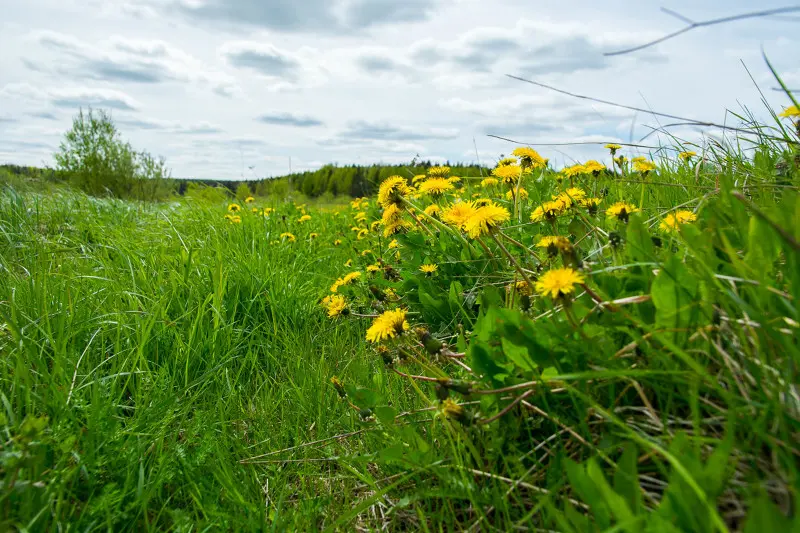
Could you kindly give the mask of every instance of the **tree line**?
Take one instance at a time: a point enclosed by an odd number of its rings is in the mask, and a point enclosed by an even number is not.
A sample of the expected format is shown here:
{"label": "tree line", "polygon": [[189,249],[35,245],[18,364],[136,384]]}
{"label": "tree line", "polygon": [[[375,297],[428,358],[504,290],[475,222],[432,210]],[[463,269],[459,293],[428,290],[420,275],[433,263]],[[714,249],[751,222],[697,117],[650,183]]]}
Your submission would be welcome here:
{"label": "tree line", "polygon": [[[43,169],[35,167],[14,165],[0,165],[0,180],[4,175],[51,182],[67,183],[95,196],[110,196],[148,201],[166,200],[172,197],[187,195],[210,201],[234,197],[242,200],[248,195],[284,198],[298,193],[310,198],[343,196],[360,197],[372,195],[383,180],[392,175],[411,177],[424,173],[435,163],[415,160],[406,165],[327,165],[315,170],[293,173],[284,176],[250,180],[198,180],[172,177],[164,159],[155,157],[145,151],[138,151],[122,138],[109,113],[89,108],[85,113],[82,109],[73,119],[72,127],[66,132],[54,158],[56,167]],[[444,163],[452,168],[453,175],[477,177],[488,174],[488,169],[479,166]]]}

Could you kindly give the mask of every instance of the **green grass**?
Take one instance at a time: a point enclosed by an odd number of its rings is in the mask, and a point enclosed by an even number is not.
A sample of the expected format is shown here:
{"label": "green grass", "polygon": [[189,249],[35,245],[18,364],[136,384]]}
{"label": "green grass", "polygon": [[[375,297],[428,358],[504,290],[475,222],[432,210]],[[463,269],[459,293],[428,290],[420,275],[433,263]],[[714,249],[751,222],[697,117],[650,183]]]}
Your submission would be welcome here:
{"label": "green grass", "polygon": [[[0,197],[0,423],[3,444],[0,468],[0,528],[32,531],[156,531],[377,529],[450,530],[526,530],[707,531],[732,529],[778,527],[797,502],[799,421],[797,395],[800,261],[790,239],[800,239],[800,206],[792,189],[800,181],[791,151],[764,145],[753,162],[740,153],[720,152],[702,169],[665,160],[655,175],[580,179],[586,191],[638,204],[643,210],[626,224],[598,215],[577,214],[553,224],[528,223],[529,212],[561,187],[549,176],[526,184],[530,197],[504,232],[530,248],[542,234],[572,234],[592,289],[604,302],[648,295],[616,312],[598,309],[584,293],[565,312],[546,297],[522,303],[501,289],[517,276],[514,266],[490,238],[485,241],[491,256],[435,223],[400,237],[402,261],[398,262],[378,229],[357,241],[351,206],[309,207],[312,220],[302,225],[295,205],[277,202],[269,218],[243,211],[241,225],[224,222],[225,205],[147,204],[93,198],[64,189],[5,188]],[[427,352],[411,339],[386,344],[405,360],[388,367],[363,337],[371,318],[327,318],[319,303],[337,277],[375,262],[377,254],[394,267],[399,279],[365,276],[345,293],[353,315],[375,315],[393,306],[368,289],[394,288],[412,321],[463,352],[473,373]],[[451,386],[472,424],[441,416],[431,382],[395,375],[394,369],[407,374],[468,380],[479,391],[537,380],[548,385],[520,390],[537,412],[512,403],[520,394],[461,394]],[[698,212],[698,222],[674,237],[657,231],[664,214],[679,206]],[[537,273],[530,253],[507,244],[514,258],[538,274],[569,259],[543,259]],[[349,393],[345,402],[331,385],[331,376],[341,377]],[[440,265],[434,277],[424,276],[417,268],[428,261]],[[617,232],[624,245],[610,247],[608,232]],[[366,223],[381,217],[373,200]],[[789,161],[788,175],[775,171],[780,160]],[[733,190],[745,190],[749,204],[736,199]],[[294,244],[279,237],[287,231],[297,235]],[[463,197],[480,190],[472,181]]]}
{"label": "green grass", "polygon": [[355,481],[334,476],[331,465],[304,464],[257,468],[239,464],[240,459],[338,433],[353,426],[346,408],[331,393],[327,383],[332,374],[367,376],[376,369],[365,356],[360,323],[332,324],[316,306],[320,293],[348,252],[309,244],[269,245],[278,225],[262,219],[234,227],[223,223],[220,211],[182,205],[152,206],[94,199],[71,193],[45,197],[17,195],[7,189],[0,204],[2,224],[0,295],[2,301],[1,392],[5,424],[17,428],[26,418],[45,417],[44,428],[28,441],[11,447],[2,494],[4,526],[40,530],[57,527],[122,530],[204,529],[209,526],[255,529],[316,529],[330,511],[348,505]]}

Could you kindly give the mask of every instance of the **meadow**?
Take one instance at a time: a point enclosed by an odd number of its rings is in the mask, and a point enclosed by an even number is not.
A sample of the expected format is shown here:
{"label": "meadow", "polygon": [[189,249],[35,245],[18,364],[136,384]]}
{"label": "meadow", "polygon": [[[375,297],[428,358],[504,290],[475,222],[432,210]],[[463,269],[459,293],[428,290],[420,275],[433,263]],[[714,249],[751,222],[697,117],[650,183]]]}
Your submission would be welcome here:
{"label": "meadow", "polygon": [[93,197],[67,187],[36,188],[22,183],[7,184],[0,194],[0,528],[15,531],[355,531],[382,530],[449,531],[797,531],[800,399],[798,395],[800,262],[799,139],[791,107],[770,129],[753,128],[746,143],[675,144],[652,150],[609,144],[611,166],[593,160],[556,170],[532,148],[519,147],[482,175],[457,175],[447,166],[385,178],[375,195],[325,204],[270,196],[213,202],[184,199],[155,203]]}

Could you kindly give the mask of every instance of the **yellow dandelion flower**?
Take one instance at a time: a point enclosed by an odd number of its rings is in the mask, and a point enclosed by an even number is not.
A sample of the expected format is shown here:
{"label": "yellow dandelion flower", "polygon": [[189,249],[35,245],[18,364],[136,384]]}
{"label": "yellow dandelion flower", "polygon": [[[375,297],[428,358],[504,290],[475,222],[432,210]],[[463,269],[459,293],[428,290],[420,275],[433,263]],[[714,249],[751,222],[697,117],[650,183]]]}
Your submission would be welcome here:
{"label": "yellow dandelion flower", "polygon": [[631,160],[633,163],[647,161],[647,158],[643,156],[636,156],[635,158],[634,156]]}
{"label": "yellow dandelion flower", "polygon": [[374,231],[381,222],[382,221],[372,221],[374,222],[370,223],[369,228],[370,231]]}
{"label": "yellow dandelion flower", "polygon": [[286,232],[279,235],[281,240],[285,239],[289,242],[296,242],[296,238],[292,233]]}
{"label": "yellow dandelion flower", "polygon": [[390,225],[398,220],[402,213],[402,208],[395,204],[388,204],[383,210],[381,221],[382,225]]}
{"label": "yellow dandelion flower", "polygon": [[449,176],[451,169],[449,166],[434,166],[429,168],[427,173],[429,177],[434,178],[445,178]]}
{"label": "yellow dandelion flower", "polygon": [[565,203],[555,200],[542,203],[542,205],[538,207],[531,213],[531,222],[539,222],[545,219],[552,220],[565,212],[566,208]]}
{"label": "yellow dandelion flower", "polygon": [[397,239],[393,239],[388,245],[388,248],[391,249],[395,249],[399,247],[399,243],[398,243]]}
{"label": "yellow dandelion flower", "polygon": [[523,200],[529,198],[529,194],[525,188],[520,188],[518,192],[515,188],[508,191],[505,195],[508,200],[513,200],[516,194],[520,198],[518,199]]}
{"label": "yellow dandelion flower", "polygon": [[246,203],[251,203],[255,201],[255,198],[251,196],[249,196],[243,201]]}
{"label": "yellow dandelion flower", "polygon": [[262,212],[265,217],[269,216],[273,211],[273,208],[264,208]]}
{"label": "yellow dandelion flower", "polygon": [[258,213],[260,210],[258,208],[254,207],[250,210],[254,213]]}
{"label": "yellow dandelion flower", "polygon": [[681,160],[685,161],[689,160],[697,155],[697,153],[693,151],[684,151],[680,153],[679,152],[678,156]]}
{"label": "yellow dandelion flower", "polygon": [[583,275],[571,268],[565,268],[552,269],[541,276],[539,280],[535,282],[535,291],[543,296],[550,295],[553,299],[573,292],[576,285],[581,284],[585,281]]}
{"label": "yellow dandelion flower", "polygon": [[412,180],[412,184],[415,184],[423,180],[427,179],[428,176],[425,174],[420,174],[422,175],[417,175],[413,176]]}
{"label": "yellow dandelion flower", "polygon": [[656,169],[656,165],[652,161],[644,160],[640,160],[638,161],[634,161],[633,167],[635,171],[645,174]]}
{"label": "yellow dandelion flower", "polygon": [[438,265],[434,264],[424,264],[420,266],[419,270],[424,273],[428,274],[432,274],[436,272],[438,269]]}
{"label": "yellow dandelion flower", "polygon": [[375,343],[388,339],[394,338],[410,328],[406,318],[407,311],[403,309],[394,310],[386,311],[375,319],[366,334],[366,340]]}
{"label": "yellow dandelion flower", "polygon": [[339,316],[344,313],[347,307],[346,299],[342,295],[336,294],[331,294],[322,299],[322,306],[327,310],[328,316],[332,318]]}
{"label": "yellow dandelion flower", "polygon": [[431,204],[424,209],[424,211],[427,215],[432,217],[440,213],[441,209],[437,204]]}
{"label": "yellow dandelion flower", "polygon": [[230,216],[229,221],[230,223],[235,224],[240,224],[242,219],[241,220],[241,216],[237,215],[233,215],[235,216]]}
{"label": "yellow dandelion flower", "polygon": [[579,164],[576,164],[571,166],[563,168],[561,171],[567,178],[570,178],[587,173],[587,169],[583,165]]}
{"label": "yellow dandelion flower", "polygon": [[464,229],[471,238],[476,238],[483,234],[487,233],[498,226],[502,223],[510,219],[510,213],[506,208],[494,203],[490,203],[480,207],[467,219],[464,225]]}
{"label": "yellow dandelion flower", "polygon": [[392,204],[401,204],[405,196],[411,192],[411,190],[407,183],[405,178],[398,176],[391,176],[382,182],[379,187],[378,198],[379,202],[384,208]]}
{"label": "yellow dandelion flower", "polygon": [[407,231],[413,227],[411,223],[405,220],[401,219],[397,219],[392,223],[385,225],[383,233],[384,237],[388,237],[395,234]]}
{"label": "yellow dandelion flower", "polygon": [[609,143],[604,146],[604,148],[608,149],[611,153],[612,157],[614,156],[616,152],[622,148],[622,146],[618,144],[613,143]]}
{"label": "yellow dandelion flower", "polygon": [[543,248],[548,248],[553,247],[557,249],[568,249],[571,245],[570,241],[566,237],[560,236],[544,236],[537,242],[536,247]]}
{"label": "yellow dandelion flower", "polygon": [[633,205],[625,202],[617,202],[612,205],[606,210],[606,215],[609,217],[615,217],[622,221],[627,221],[628,216],[633,213],[641,211],[640,209]]}
{"label": "yellow dandelion flower", "polygon": [[362,251],[361,254],[362,257],[368,255],[373,254],[373,251],[370,249],[366,249]]}
{"label": "yellow dandelion flower", "polygon": [[537,168],[544,167],[547,162],[537,151],[529,147],[517,147],[512,152],[512,154],[520,159],[521,166],[525,168]]}
{"label": "yellow dandelion flower", "polygon": [[497,178],[489,177],[487,177],[481,181],[480,185],[485,188],[488,187],[497,185],[499,182]]}
{"label": "yellow dandelion flower", "polygon": [[361,211],[363,212],[359,212],[354,215],[354,219],[357,223],[361,223],[365,221],[367,217],[367,216],[366,212]]}
{"label": "yellow dandelion flower", "polygon": [[366,269],[367,272],[370,273],[378,272],[380,270],[380,266],[376,264],[372,264],[367,266]]}
{"label": "yellow dandelion flower", "polygon": [[578,205],[587,209],[590,214],[596,214],[598,206],[602,202],[601,198],[592,197],[594,198],[586,198],[578,200]]}
{"label": "yellow dandelion flower", "polygon": [[784,118],[791,118],[800,117],[800,109],[797,105],[793,105],[788,107],[782,112],[777,116]]}
{"label": "yellow dandelion flower", "polygon": [[591,197],[593,198],[583,198],[578,200],[578,204],[582,207],[596,207],[602,202],[602,198]]}
{"label": "yellow dandelion flower", "polygon": [[443,221],[457,228],[462,228],[468,219],[474,214],[477,209],[476,205],[472,202],[465,202],[461,201],[453,204],[442,212],[441,217]]}
{"label": "yellow dandelion flower", "polygon": [[674,231],[678,229],[680,225],[690,223],[696,221],[697,217],[693,212],[685,210],[680,210],[673,214],[671,213],[666,216],[662,221],[659,226],[662,231]]}
{"label": "yellow dandelion flower", "polygon": [[595,160],[589,160],[584,163],[583,166],[587,173],[590,173],[596,176],[605,169],[605,165]]}
{"label": "yellow dandelion flower", "polygon": [[331,287],[330,290],[331,292],[336,293],[340,287],[348,285],[361,277],[362,273],[357,271],[346,274],[346,275],[342,277],[337,279]]}
{"label": "yellow dandelion flower", "polygon": [[512,284],[506,286],[506,290],[510,292],[510,291],[515,290],[522,295],[527,296],[531,296],[532,293],[530,285],[526,281],[522,280]]}
{"label": "yellow dandelion flower", "polygon": [[352,265],[352,259],[349,259],[345,262],[344,266],[349,267],[353,266]]}
{"label": "yellow dandelion flower", "polygon": [[333,243],[334,246],[338,246],[341,245],[342,242],[341,239],[335,239]]}
{"label": "yellow dandelion flower", "polygon": [[436,195],[440,195],[455,188],[453,184],[447,178],[430,178],[420,184],[418,188],[418,191],[423,194]]}
{"label": "yellow dandelion flower", "polygon": [[316,239],[319,235],[318,233],[314,232],[313,232],[309,234],[309,238],[312,239]]}
{"label": "yellow dandelion flower", "polygon": [[575,203],[581,200],[586,197],[585,191],[577,187],[570,187],[564,192],[552,197],[553,201],[561,202],[565,208],[569,208]]}
{"label": "yellow dandelion flower", "polygon": [[240,211],[241,207],[237,204],[235,203],[233,203],[228,205],[228,211],[231,212],[236,212]]}
{"label": "yellow dandelion flower", "polygon": [[505,165],[499,166],[492,170],[493,175],[504,183],[516,183],[522,175],[523,171],[521,165],[511,164],[509,165]]}
{"label": "yellow dandelion flower", "polygon": [[462,419],[465,414],[464,408],[456,402],[449,397],[442,402],[441,407],[442,414],[446,417],[451,419],[458,420]]}
{"label": "yellow dandelion flower", "polygon": [[298,222],[303,223],[308,221],[311,220],[311,216],[309,215],[302,215],[298,220]]}

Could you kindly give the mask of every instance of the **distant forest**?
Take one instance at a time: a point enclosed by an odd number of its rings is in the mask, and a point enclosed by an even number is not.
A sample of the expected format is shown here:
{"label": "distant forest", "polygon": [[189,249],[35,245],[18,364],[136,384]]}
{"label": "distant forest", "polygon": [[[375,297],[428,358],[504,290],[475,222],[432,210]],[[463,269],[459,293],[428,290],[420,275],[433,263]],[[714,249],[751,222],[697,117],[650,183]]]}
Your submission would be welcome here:
{"label": "distant forest", "polygon": [[[171,190],[174,194],[183,195],[189,190],[201,185],[228,189],[234,196],[244,183],[255,196],[284,196],[291,191],[296,191],[313,198],[325,195],[358,197],[371,195],[376,191],[381,181],[392,175],[401,175],[409,178],[424,173],[434,164],[429,161],[411,163],[407,165],[381,165],[377,164],[368,166],[354,165],[341,166],[335,165],[327,165],[316,170],[290,174],[284,176],[252,180],[215,180],[171,178],[163,180],[162,187]],[[57,170],[15,165],[0,165],[0,181],[4,171],[16,176],[51,181],[67,181]],[[446,164],[452,168],[452,175],[467,177],[478,177],[488,175],[489,169],[476,165]]]}

